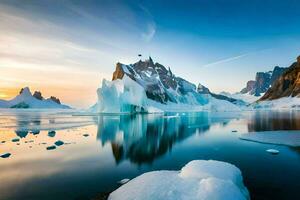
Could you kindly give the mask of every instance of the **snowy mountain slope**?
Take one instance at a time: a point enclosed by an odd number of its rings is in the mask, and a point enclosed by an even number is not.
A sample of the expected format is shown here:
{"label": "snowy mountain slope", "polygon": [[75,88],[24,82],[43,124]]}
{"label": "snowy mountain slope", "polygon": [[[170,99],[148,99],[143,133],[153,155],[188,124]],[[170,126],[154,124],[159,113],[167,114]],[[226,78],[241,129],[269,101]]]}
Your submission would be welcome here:
{"label": "snowy mountain slope", "polygon": [[[98,101],[97,112],[104,112],[116,113],[123,112],[147,112],[170,111],[191,111],[215,108],[216,109],[220,108],[220,105],[228,105],[226,106],[221,106],[223,111],[230,103],[231,106],[227,108],[236,110],[238,107],[229,102],[225,102],[222,100],[217,100],[209,94],[202,94],[198,92],[195,85],[181,78],[174,75],[171,70],[158,63],[154,63],[150,56],[149,60],[141,61],[141,60],[134,64],[126,65],[117,62],[115,73],[114,71],[112,81],[103,80],[102,87],[97,90],[98,96]],[[213,99],[216,104],[214,107],[208,103]]]}
{"label": "snowy mountain slope", "polygon": [[41,99],[41,100],[34,97],[31,93],[29,88],[27,87],[26,87],[21,90],[19,95],[12,99],[7,101],[5,100],[0,100],[0,108],[48,108],[57,108],[66,109],[71,107],[64,105],[63,105],[56,102],[51,99],[52,98],[46,99]]}
{"label": "snowy mountain slope", "polygon": [[206,87],[199,83],[197,88],[197,92],[201,94],[208,94],[216,99],[221,100],[227,101],[236,105],[242,106],[246,106],[248,102],[243,100],[244,99],[234,97],[234,96],[229,93],[223,93],[217,94],[212,92]]}
{"label": "snowy mountain slope", "polygon": [[[231,94],[232,93],[225,92],[221,92],[220,94],[228,97],[231,98],[238,100],[240,100],[247,104],[248,104],[252,103],[256,101],[261,97],[259,96],[252,95],[248,93],[243,94],[239,92]],[[263,95],[263,94],[264,93],[260,94]]]}

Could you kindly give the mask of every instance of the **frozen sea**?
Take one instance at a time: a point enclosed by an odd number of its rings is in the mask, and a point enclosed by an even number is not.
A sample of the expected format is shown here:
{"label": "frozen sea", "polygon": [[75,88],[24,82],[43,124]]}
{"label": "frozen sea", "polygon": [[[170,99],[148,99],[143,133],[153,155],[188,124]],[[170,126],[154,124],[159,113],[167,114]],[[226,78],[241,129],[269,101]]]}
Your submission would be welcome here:
{"label": "frozen sea", "polygon": [[[300,199],[300,147],[269,143],[242,139],[243,134],[274,133],[287,133],[300,134],[300,111],[280,112],[261,111],[257,112],[219,113],[200,112],[196,113],[180,113],[128,115],[101,115],[91,116],[80,113],[54,110],[50,111],[28,110],[0,110],[0,155],[7,155],[0,159],[0,200],[66,199],[75,200],[93,199],[118,188],[121,180],[130,179],[149,171],[166,169],[171,170],[178,170],[191,160],[200,159],[206,160],[210,159],[228,162],[234,164],[242,171],[244,182],[250,193],[252,199],[264,200],[269,199]],[[277,155],[267,152],[270,148],[279,151]],[[58,141],[62,141],[63,145],[54,145]],[[298,135],[289,139],[298,140]]]}

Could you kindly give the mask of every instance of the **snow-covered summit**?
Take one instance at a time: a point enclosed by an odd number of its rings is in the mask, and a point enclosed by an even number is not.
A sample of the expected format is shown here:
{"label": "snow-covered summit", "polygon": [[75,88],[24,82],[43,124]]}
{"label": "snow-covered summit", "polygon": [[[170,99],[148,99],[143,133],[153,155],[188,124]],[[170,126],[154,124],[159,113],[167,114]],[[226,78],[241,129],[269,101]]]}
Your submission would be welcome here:
{"label": "snow-covered summit", "polygon": [[10,100],[0,100],[0,108],[46,108],[44,109],[52,108],[65,109],[70,108],[69,106],[61,104],[53,100],[54,97],[46,99],[43,98],[41,99],[36,98],[31,92],[28,86],[24,88],[22,88],[19,94],[14,98]]}

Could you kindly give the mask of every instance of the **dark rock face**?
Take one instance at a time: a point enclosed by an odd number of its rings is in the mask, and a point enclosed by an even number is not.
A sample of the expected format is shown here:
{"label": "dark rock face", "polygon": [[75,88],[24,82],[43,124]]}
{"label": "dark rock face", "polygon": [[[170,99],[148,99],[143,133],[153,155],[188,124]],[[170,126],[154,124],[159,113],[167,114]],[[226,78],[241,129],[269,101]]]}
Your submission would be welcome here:
{"label": "dark rock face", "polygon": [[58,100],[60,99],[53,96],[51,96],[50,99],[58,104],[61,104],[60,100]]}
{"label": "dark rock face", "polygon": [[255,80],[251,80],[247,82],[247,86],[240,91],[242,94],[248,93],[252,95],[259,96],[262,94],[260,93],[265,93],[271,86],[274,82],[286,69],[287,68],[283,68],[276,66],[273,71],[265,72],[257,72]]}
{"label": "dark rock face", "polygon": [[241,94],[242,92],[244,94],[254,90],[256,81],[252,80],[250,80],[249,82],[248,80],[246,87],[245,88],[241,90]]}
{"label": "dark rock face", "polygon": [[33,97],[34,97],[39,100],[43,100],[44,99],[40,91],[35,91],[33,95]]}
{"label": "dark rock face", "polygon": [[116,67],[112,80],[121,79],[126,75],[144,87],[148,98],[161,103],[165,103],[169,101],[172,102],[177,103],[173,96],[168,89],[174,89],[178,94],[183,95],[191,91],[196,92],[196,86],[193,84],[179,77],[176,77],[169,68],[167,69],[162,65],[158,63],[154,63],[150,56],[149,59],[144,61],[141,60],[136,63],[130,65],[126,65],[119,63],[117,63]]}
{"label": "dark rock face", "polygon": [[203,94],[211,94],[210,90],[206,87],[199,83],[197,88],[197,92]]}
{"label": "dark rock face", "polygon": [[284,73],[277,78],[272,85],[272,86],[259,101],[268,100],[272,100],[277,99],[283,97],[287,97],[289,96],[294,97],[299,96],[300,92],[300,55],[297,59],[297,62],[293,63],[288,69],[284,71]]}

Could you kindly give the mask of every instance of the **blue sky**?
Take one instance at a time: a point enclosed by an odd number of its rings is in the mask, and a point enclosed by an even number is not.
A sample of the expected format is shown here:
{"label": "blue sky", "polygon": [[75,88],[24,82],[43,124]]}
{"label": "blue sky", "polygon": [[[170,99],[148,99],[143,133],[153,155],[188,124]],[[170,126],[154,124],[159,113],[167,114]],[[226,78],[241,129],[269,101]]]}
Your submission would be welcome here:
{"label": "blue sky", "polygon": [[196,84],[201,83],[216,92],[224,91],[235,92],[240,90],[248,80],[253,79],[257,71],[269,71],[276,65],[283,66],[289,66],[300,53],[300,2],[296,0],[253,0],[249,1],[241,0],[157,1],[115,1],[111,0],[103,1],[39,0],[31,1],[1,0],[0,5],[0,96],[9,98],[17,88],[27,86],[44,91],[45,95],[55,95],[61,97],[63,101],[74,106],[87,107],[96,101],[96,90],[103,78],[111,79],[112,73],[116,62],[132,63],[138,60],[137,55],[141,53],[146,59],[150,54],[154,60],[171,68],[174,73]]}

